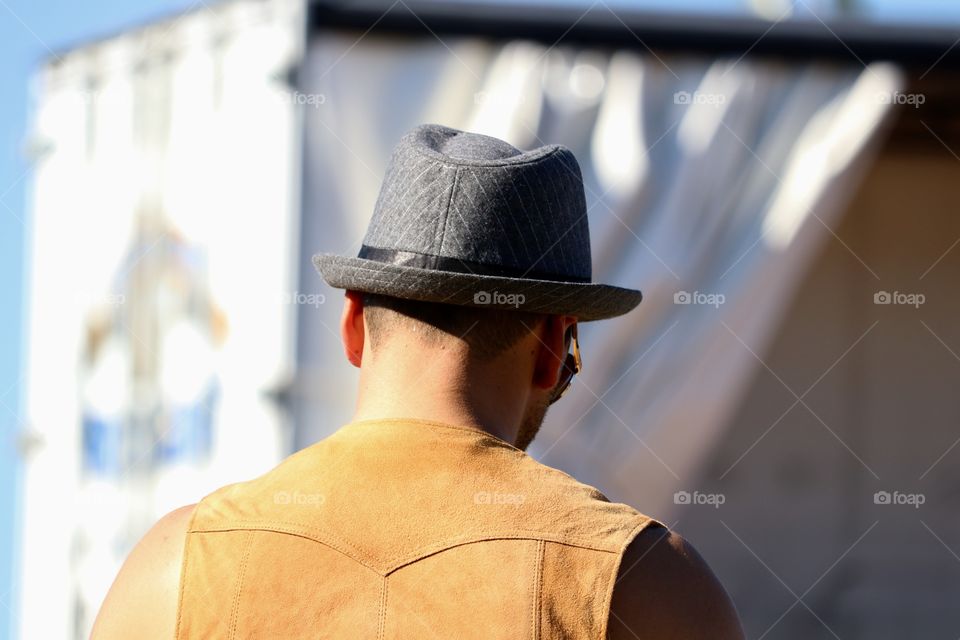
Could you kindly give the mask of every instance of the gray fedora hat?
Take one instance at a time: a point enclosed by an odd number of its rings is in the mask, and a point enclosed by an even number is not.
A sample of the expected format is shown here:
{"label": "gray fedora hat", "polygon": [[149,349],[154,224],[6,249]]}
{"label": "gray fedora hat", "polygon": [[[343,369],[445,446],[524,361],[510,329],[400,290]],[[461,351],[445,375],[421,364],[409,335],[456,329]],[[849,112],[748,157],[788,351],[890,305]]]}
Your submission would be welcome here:
{"label": "gray fedora hat", "polygon": [[429,123],[413,129],[398,142],[390,161],[370,223],[357,258],[323,253],[313,256],[314,264],[327,283],[334,287],[409,299],[470,306],[518,309],[531,312],[574,316],[583,321],[605,319],[626,313],[641,301],[641,291],[591,282],[591,258],[588,222],[580,168],[572,152],[562,145],[548,145],[524,152],[499,139]]}

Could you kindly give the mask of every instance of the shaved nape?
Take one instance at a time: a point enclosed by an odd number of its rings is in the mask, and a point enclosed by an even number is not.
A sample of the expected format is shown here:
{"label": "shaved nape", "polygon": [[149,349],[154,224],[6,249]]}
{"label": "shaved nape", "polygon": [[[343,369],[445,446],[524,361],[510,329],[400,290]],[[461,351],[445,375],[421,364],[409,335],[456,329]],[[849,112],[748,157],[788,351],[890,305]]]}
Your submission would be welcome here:
{"label": "shaved nape", "polygon": [[363,293],[364,320],[371,340],[371,348],[375,351],[397,331],[415,334],[428,345],[436,346],[450,340],[462,340],[467,343],[470,352],[482,359],[493,359],[511,348],[544,320],[545,315],[523,311],[494,308],[489,309],[403,299],[368,293]]}

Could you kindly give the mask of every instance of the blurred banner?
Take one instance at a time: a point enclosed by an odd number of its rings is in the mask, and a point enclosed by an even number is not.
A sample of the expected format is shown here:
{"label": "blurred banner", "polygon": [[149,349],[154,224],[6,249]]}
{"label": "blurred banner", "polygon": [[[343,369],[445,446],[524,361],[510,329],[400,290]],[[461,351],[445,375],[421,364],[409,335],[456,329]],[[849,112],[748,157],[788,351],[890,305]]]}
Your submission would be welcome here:
{"label": "blurred banner", "polygon": [[292,373],[293,349],[291,301],[296,298],[293,242],[298,226],[299,124],[291,93],[285,83],[301,52],[303,18],[299,3],[246,1],[223,4],[78,48],[47,64],[37,78],[33,146],[36,157],[33,197],[25,475],[19,625],[23,638],[85,638],[110,583],[133,544],[163,513],[196,501],[221,484],[248,478],[269,469],[289,451],[288,428],[268,394]]}
{"label": "blurred banner", "polygon": [[[321,30],[313,39],[306,56],[300,91],[315,107],[306,111],[304,251],[357,253],[392,146],[406,130],[421,122],[434,122],[504,138],[520,148],[560,142],[576,152],[586,183],[596,280],[642,289],[646,297],[638,311],[613,321],[582,327],[584,369],[567,398],[552,409],[531,454],[669,522],[676,505],[671,500],[722,434],[761,360],[754,349],[772,339],[799,281],[824,244],[874,154],[903,79],[897,68],[876,63],[865,68],[648,55],[513,42],[501,45],[479,39],[395,37]],[[337,304],[321,313],[300,309],[300,374],[303,378],[298,443],[304,445],[335,430],[349,415],[352,383],[336,337]],[[331,294],[320,285],[306,260],[301,262],[302,287]]]}

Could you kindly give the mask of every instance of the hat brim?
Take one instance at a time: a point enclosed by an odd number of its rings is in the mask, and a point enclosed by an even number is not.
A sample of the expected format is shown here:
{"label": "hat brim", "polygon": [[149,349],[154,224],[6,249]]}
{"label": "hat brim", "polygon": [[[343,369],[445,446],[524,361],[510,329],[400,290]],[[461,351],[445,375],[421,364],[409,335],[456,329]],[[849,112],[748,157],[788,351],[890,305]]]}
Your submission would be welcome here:
{"label": "hat brim", "polygon": [[515,309],[530,312],[574,316],[580,321],[590,321],[611,318],[627,313],[642,301],[641,291],[602,284],[576,283],[453,272],[390,264],[373,260],[332,254],[318,254],[313,257],[313,263],[324,280],[332,287],[378,294],[400,298],[483,308]]}

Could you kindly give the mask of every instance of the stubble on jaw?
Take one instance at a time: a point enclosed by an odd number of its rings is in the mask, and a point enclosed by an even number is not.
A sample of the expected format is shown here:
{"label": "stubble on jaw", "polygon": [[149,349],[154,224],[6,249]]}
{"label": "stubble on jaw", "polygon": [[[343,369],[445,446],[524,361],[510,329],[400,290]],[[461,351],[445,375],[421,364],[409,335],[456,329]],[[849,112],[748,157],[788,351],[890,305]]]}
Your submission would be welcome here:
{"label": "stubble on jaw", "polygon": [[526,412],[519,428],[515,444],[516,447],[525,451],[535,438],[541,427],[544,420],[550,404],[549,399],[545,398],[543,400],[530,406]]}

